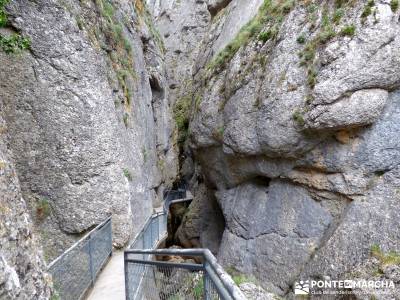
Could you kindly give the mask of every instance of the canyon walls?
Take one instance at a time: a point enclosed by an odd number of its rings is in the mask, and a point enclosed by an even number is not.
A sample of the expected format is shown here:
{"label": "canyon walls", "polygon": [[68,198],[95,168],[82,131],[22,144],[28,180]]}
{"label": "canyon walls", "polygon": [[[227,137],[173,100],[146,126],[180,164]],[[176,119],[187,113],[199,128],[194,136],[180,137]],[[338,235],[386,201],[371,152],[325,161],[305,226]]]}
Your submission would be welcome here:
{"label": "canyon walls", "polygon": [[[203,34],[190,78],[192,87],[188,110],[183,110],[190,123],[183,152],[188,157],[183,164],[182,172],[190,180],[196,197],[178,233],[184,239],[189,236],[205,245],[221,245],[213,248],[223,265],[257,277],[265,288],[279,295],[289,297],[294,281],[320,278],[343,279],[371,258],[371,249],[377,247],[384,253],[400,251],[399,213],[400,139],[398,127],[400,96],[400,37],[399,9],[388,1],[278,1],[230,1],[209,12],[213,15],[207,33]],[[225,225],[221,233],[210,237],[205,229],[211,227],[220,232],[222,226],[210,220],[210,214],[201,214],[201,210],[216,204],[221,210]],[[364,270],[361,278],[387,278],[387,273],[379,275]],[[192,224],[198,224],[195,231]]]}
{"label": "canyon walls", "polygon": [[138,232],[155,207],[161,204],[164,189],[180,178],[187,182],[195,197],[173,239],[184,247],[208,247],[225,267],[254,277],[270,292],[290,299],[294,281],[323,278],[342,279],[355,274],[361,278],[396,278],[396,266],[379,265],[379,256],[400,251],[399,210],[400,202],[400,8],[392,1],[368,1],[170,0],[166,1],[48,0],[26,1],[16,0],[0,5],[0,211],[1,217],[0,297],[48,299],[52,282],[44,273],[45,265],[85,233],[112,214],[115,247],[122,247]]}

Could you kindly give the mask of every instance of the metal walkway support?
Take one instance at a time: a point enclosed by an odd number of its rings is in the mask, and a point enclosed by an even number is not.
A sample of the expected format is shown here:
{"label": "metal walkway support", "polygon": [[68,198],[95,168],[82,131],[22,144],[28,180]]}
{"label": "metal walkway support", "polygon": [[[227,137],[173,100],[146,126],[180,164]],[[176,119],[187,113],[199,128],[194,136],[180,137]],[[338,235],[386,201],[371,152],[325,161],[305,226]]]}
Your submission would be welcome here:
{"label": "metal walkway support", "polygon": [[95,279],[112,254],[112,233],[111,216],[104,221],[88,233],[60,256],[48,265],[48,272],[52,275],[55,289],[62,300],[78,300],[82,299],[90,287],[93,286]]}
{"label": "metal walkway support", "polygon": [[[246,298],[230,277],[217,262],[216,258],[212,254],[208,249],[161,249],[159,250],[127,250],[124,254],[126,293],[126,300],[182,300],[191,299],[198,300],[202,299],[211,300],[221,299],[226,300],[244,300]],[[195,258],[199,258],[204,262],[200,264],[192,263],[175,263],[164,261],[155,260],[156,257],[160,258],[168,256]]]}

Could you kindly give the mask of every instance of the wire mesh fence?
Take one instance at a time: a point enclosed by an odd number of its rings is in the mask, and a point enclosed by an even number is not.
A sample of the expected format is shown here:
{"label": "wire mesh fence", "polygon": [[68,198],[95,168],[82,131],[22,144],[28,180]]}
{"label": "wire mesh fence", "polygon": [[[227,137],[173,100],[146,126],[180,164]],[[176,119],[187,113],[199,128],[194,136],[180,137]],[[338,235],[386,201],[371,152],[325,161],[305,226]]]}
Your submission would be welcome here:
{"label": "wire mesh fence", "polygon": [[154,248],[161,239],[166,236],[167,228],[167,216],[164,212],[160,212],[155,214],[151,216],[144,226],[140,233],[136,236],[131,244],[127,249],[149,249]]}
{"label": "wire mesh fence", "polygon": [[[229,276],[216,262],[215,258],[208,249],[192,249],[188,251],[180,249],[171,249],[149,250],[155,248],[167,232],[167,219],[170,204],[192,200],[188,197],[184,188],[177,190],[171,190],[166,192],[163,212],[155,214],[147,221],[142,230],[136,237],[124,255],[125,279],[125,292],[127,300],[195,300],[199,299],[212,300],[240,300],[245,298]],[[185,263],[174,263],[170,261],[182,262],[182,257],[188,258]],[[203,263],[194,263],[200,261]]]}
{"label": "wire mesh fence", "polygon": [[48,270],[53,278],[54,285],[61,299],[66,300],[76,300],[81,299],[89,287],[93,284],[96,277],[108,259],[112,252],[112,231],[111,218],[109,218],[96,227],[49,265]]}
{"label": "wire mesh fence", "polygon": [[180,264],[179,267],[166,264],[156,265],[147,265],[139,263],[130,263],[128,270],[128,285],[136,288],[128,290],[127,299],[167,300],[190,299],[196,300],[204,299],[204,293],[203,270],[201,265]]}
{"label": "wire mesh fence", "polygon": [[[216,262],[215,258],[208,250],[202,249],[172,249],[162,249],[158,250],[129,250],[124,253],[126,300],[199,300],[197,299],[216,300],[220,299],[227,300],[245,299],[231,279]],[[183,262],[179,263],[183,257],[187,257],[188,262],[203,261],[199,264]],[[170,261],[179,261],[176,263]]]}

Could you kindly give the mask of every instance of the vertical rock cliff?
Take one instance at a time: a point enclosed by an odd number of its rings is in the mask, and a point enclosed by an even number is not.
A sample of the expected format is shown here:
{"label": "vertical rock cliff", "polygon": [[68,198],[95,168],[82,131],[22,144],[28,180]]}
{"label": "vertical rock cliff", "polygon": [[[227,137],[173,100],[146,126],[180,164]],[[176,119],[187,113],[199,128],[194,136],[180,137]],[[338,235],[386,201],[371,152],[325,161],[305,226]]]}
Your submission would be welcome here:
{"label": "vertical rock cliff", "polygon": [[[211,18],[207,30],[198,34],[200,44],[194,48],[192,72],[186,80],[191,86],[188,99],[177,99],[179,116],[191,125],[179,127],[187,138],[182,151],[188,157],[182,164],[182,174],[190,179],[196,197],[176,234],[176,239],[186,246],[200,244],[213,250],[226,267],[233,267],[243,273],[256,276],[268,290],[289,297],[295,280],[323,278],[342,279],[371,258],[371,248],[378,247],[384,253],[400,251],[399,226],[399,136],[398,132],[400,73],[399,35],[400,31],[398,4],[387,1],[237,1],[198,1],[191,4],[207,7]],[[377,278],[371,270],[361,275],[366,279]],[[168,9],[159,14],[166,19],[170,15]]]}
{"label": "vertical rock cliff", "polygon": [[[50,294],[50,281],[44,273],[45,267],[38,241],[42,244],[46,260],[56,257],[78,238],[109,215],[113,217],[114,245],[121,248],[139,230],[154,208],[160,204],[164,189],[179,178],[188,182],[195,198],[172,239],[184,247],[206,247],[212,250],[225,267],[254,277],[268,291],[290,299],[294,282],[300,279],[390,279],[400,283],[397,264],[386,264],[385,255],[398,255],[400,248],[400,11],[398,1],[191,0],[117,0],[30,0],[0,1],[0,299],[48,299]],[[395,290],[384,300],[397,296]]]}
{"label": "vertical rock cliff", "polygon": [[14,176],[18,178],[27,208],[20,204],[14,214],[30,213],[31,218],[26,218],[27,225],[33,219],[35,232],[42,243],[47,261],[57,256],[79,237],[108,216],[112,215],[115,246],[122,247],[141,227],[150,215],[154,207],[160,204],[165,186],[170,186],[177,176],[177,154],[175,148],[174,127],[169,102],[169,90],[163,56],[164,47],[145,4],[141,1],[39,1],[29,2],[17,0],[3,3],[1,9],[2,17],[0,63],[0,94],[1,114],[7,130],[2,133],[8,136],[7,150],[15,163]]}
{"label": "vertical rock cliff", "polygon": [[26,204],[21,195],[21,191],[14,164],[7,146],[7,137],[6,139],[7,127],[3,119],[0,115],[0,299],[49,299],[51,278],[45,272],[45,266],[42,253],[39,249],[39,244],[33,232],[31,218],[28,213]]}

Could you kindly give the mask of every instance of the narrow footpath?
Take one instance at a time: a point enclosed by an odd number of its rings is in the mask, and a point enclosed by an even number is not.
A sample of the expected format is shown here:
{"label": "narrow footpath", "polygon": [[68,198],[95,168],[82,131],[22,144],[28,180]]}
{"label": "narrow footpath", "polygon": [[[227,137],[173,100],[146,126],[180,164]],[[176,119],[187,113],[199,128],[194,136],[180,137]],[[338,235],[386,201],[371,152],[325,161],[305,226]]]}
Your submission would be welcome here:
{"label": "narrow footpath", "polygon": [[124,268],[124,251],[115,251],[112,256],[110,260],[106,265],[104,269],[100,273],[97,279],[93,288],[86,299],[89,300],[125,300]]}

